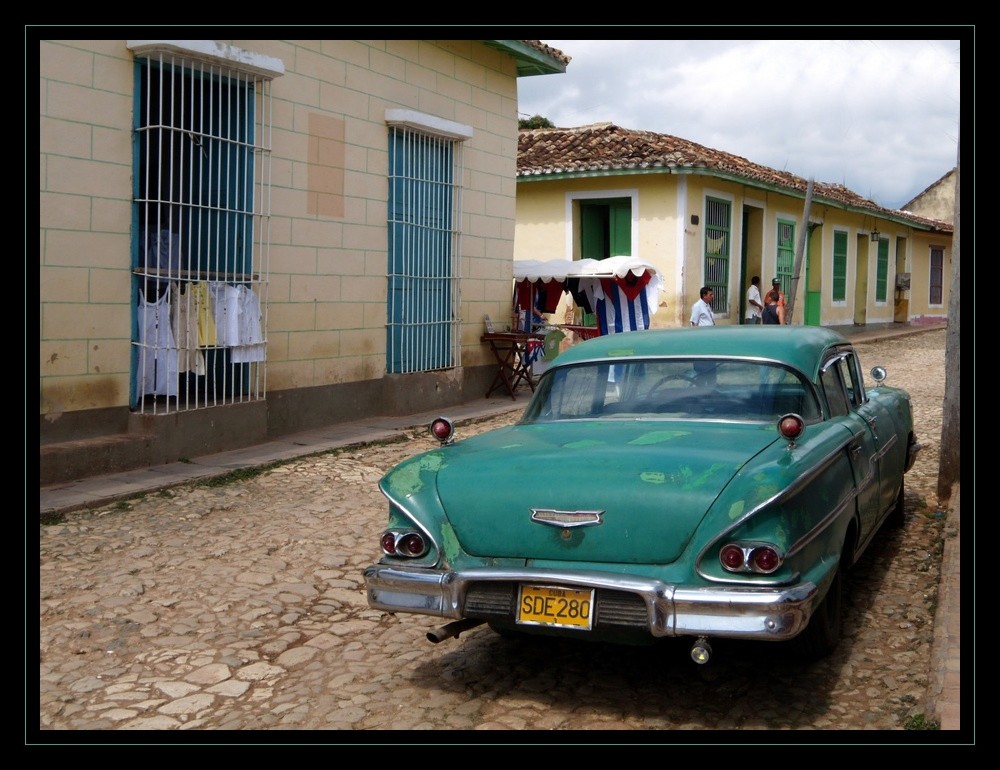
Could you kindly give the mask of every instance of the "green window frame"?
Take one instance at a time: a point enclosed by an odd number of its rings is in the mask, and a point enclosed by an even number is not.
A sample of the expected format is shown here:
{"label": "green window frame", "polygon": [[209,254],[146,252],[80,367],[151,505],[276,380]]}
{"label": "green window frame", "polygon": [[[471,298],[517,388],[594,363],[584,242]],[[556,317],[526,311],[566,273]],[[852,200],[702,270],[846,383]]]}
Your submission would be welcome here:
{"label": "green window frame", "polygon": [[613,256],[631,256],[631,226],[632,214],[630,198],[607,198],[609,199],[580,200],[581,257],[600,260]]}
{"label": "green window frame", "polygon": [[833,239],[833,264],[832,287],[832,300],[836,302],[846,300],[847,266],[848,234],[843,231],[835,231]]}
{"label": "green window frame", "polygon": [[887,238],[880,238],[877,251],[876,278],[876,285],[875,298],[877,302],[883,302],[887,301],[889,249],[889,242]]}
{"label": "green window frame", "polygon": [[732,240],[732,204],[728,201],[712,197],[706,197],[705,211],[704,260],[704,285],[714,290],[713,312],[724,314],[729,312],[729,280]]}
{"label": "green window frame", "polygon": [[781,288],[787,299],[790,290],[794,267],[794,259],[795,225],[793,221],[778,219],[777,227],[776,277],[781,281]]}

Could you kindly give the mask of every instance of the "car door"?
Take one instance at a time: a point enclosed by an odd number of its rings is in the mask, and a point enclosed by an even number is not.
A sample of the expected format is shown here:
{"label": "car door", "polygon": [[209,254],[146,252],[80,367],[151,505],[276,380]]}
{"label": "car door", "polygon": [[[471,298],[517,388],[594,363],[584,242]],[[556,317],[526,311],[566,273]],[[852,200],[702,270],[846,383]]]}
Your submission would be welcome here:
{"label": "car door", "polygon": [[853,470],[860,526],[859,545],[861,551],[878,526],[881,509],[878,436],[869,418],[873,416],[863,411],[853,400],[857,390],[850,373],[850,353],[839,351],[827,360],[820,372],[820,378],[832,420],[840,421],[852,436],[846,449]]}
{"label": "car door", "polygon": [[879,514],[889,511],[895,503],[899,486],[892,481],[902,476],[905,453],[896,443],[899,439],[896,421],[886,402],[881,399],[870,399],[866,393],[861,368],[856,356],[852,351],[844,358],[845,380],[848,384],[849,398],[856,412],[870,427],[877,449],[875,460],[879,481],[880,497]]}

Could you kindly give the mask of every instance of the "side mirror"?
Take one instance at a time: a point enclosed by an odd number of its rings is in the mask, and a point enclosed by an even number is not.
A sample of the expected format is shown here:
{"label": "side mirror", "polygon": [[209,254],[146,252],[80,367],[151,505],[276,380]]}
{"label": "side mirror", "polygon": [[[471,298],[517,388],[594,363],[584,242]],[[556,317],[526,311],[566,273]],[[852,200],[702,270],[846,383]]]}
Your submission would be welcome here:
{"label": "side mirror", "polygon": [[884,367],[876,366],[871,369],[870,372],[871,377],[875,380],[877,384],[882,384],[887,378],[887,371]]}

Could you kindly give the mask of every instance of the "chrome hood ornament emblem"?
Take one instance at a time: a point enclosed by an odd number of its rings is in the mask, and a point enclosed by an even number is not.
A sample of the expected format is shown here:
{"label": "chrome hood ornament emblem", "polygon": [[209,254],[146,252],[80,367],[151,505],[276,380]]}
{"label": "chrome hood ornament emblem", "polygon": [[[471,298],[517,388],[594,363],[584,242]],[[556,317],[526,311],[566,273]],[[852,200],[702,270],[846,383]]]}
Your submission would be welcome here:
{"label": "chrome hood ornament emblem", "polygon": [[564,529],[598,525],[603,523],[604,510],[574,511],[565,511],[550,509],[531,508],[532,513],[531,520],[535,522]]}

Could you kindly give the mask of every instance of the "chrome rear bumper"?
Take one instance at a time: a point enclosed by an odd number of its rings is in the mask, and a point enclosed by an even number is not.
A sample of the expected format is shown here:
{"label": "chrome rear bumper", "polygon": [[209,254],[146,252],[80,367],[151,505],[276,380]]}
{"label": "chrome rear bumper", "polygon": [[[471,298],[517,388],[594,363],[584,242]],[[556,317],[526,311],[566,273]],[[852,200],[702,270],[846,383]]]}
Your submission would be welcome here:
{"label": "chrome rear bumper", "polygon": [[[522,583],[579,588],[593,588],[639,600],[645,605],[645,630],[655,638],[697,635],[779,641],[792,638],[803,630],[819,599],[817,586],[811,583],[769,588],[724,587],[688,587],[600,572],[476,568],[456,572],[372,564],[364,570],[369,605],[373,608],[393,612],[404,612],[456,619],[470,617],[489,618],[489,612],[481,608],[470,616],[466,605],[471,588],[483,584]],[[512,606],[495,611],[498,619],[512,620]]]}

